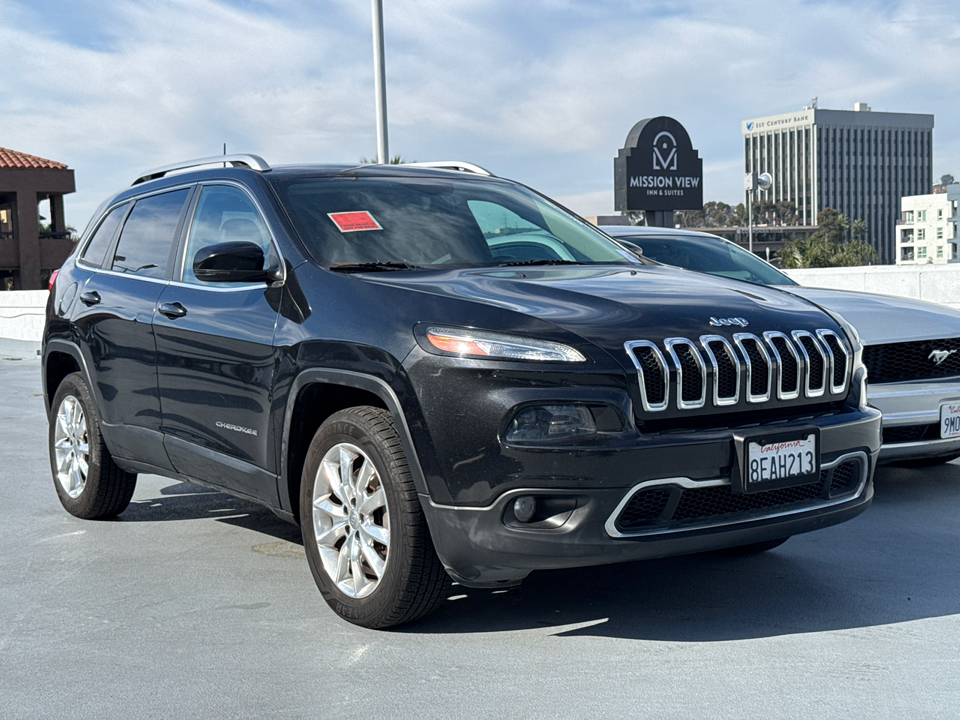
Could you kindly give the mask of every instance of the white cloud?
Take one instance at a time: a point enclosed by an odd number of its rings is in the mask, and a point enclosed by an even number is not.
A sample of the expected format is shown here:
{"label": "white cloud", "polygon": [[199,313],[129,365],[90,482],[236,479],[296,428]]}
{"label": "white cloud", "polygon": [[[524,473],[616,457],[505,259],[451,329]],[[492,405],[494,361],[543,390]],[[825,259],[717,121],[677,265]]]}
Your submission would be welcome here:
{"label": "white cloud", "polygon": [[[704,162],[705,199],[740,202],[742,182],[741,119],[798,109],[818,95],[820,107],[847,108],[864,100],[876,110],[935,113],[935,174],[960,174],[960,119],[953,110],[960,80],[960,28],[953,5],[945,2],[687,2],[659,3],[604,0],[384,0],[391,151],[412,159],[468,159],[556,196],[584,215],[612,211],[613,160],[633,124],[644,117],[669,114],[685,125]],[[355,161],[376,151],[370,4],[350,1],[256,3],[212,0],[110,3],[100,0],[45,4],[41,11],[25,1],[0,0],[0,67],[4,111],[0,121],[0,145],[65,162],[77,171],[78,192],[67,199],[68,222],[79,227],[105,196],[126,184],[140,171],[180,159],[217,154],[225,141],[229,150],[258,152],[272,162]]]}

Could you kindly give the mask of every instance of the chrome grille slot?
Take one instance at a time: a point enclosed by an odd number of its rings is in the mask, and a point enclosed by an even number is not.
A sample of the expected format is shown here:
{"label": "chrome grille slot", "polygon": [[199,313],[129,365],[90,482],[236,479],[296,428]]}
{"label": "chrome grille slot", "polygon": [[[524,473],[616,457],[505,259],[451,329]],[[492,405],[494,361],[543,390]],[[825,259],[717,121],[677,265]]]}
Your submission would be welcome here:
{"label": "chrome grille slot", "polygon": [[793,331],[792,335],[804,357],[804,362],[807,368],[805,394],[809,397],[819,397],[824,394],[826,383],[827,359],[819,344],[811,333],[804,331]]}
{"label": "chrome grille slot", "polygon": [[706,371],[703,359],[691,341],[684,338],[670,338],[663,341],[677,370],[677,407],[682,410],[699,408],[705,406],[706,394]]}
{"label": "chrome grille slot", "polygon": [[850,353],[843,342],[834,332],[827,330],[818,330],[817,335],[827,350],[832,368],[830,375],[831,381],[830,393],[837,394],[845,392],[850,361]]}
{"label": "chrome grille slot", "polygon": [[625,347],[638,372],[640,383],[642,402],[644,410],[648,412],[654,412],[666,409],[669,398],[669,372],[663,355],[659,349],[654,343],[646,341],[625,342]]}
{"label": "chrome grille slot", "polygon": [[774,356],[777,367],[777,397],[781,400],[790,400],[798,398],[800,394],[801,361],[799,355],[786,335],[775,331],[764,332],[764,337]]}
{"label": "chrome grille slot", "polygon": [[735,333],[734,341],[741,351],[746,362],[747,374],[747,403],[767,402],[771,396],[772,364],[770,356],[766,348],[758,337],[750,333]]}
{"label": "chrome grille slot", "polygon": [[701,336],[700,340],[712,368],[713,402],[716,407],[735,405],[739,402],[740,380],[740,366],[735,352],[731,344],[724,337],[713,335]]}
{"label": "chrome grille slot", "polygon": [[680,337],[666,338],[662,345],[646,340],[629,341],[623,345],[638,374],[641,402],[644,412],[662,412],[673,406],[676,410],[685,411],[709,406],[717,408],[735,406],[744,401],[749,404],[786,401],[845,395],[849,386],[854,357],[846,339],[835,331],[819,329],[815,331],[795,330],[790,332],[766,331],[760,337],[752,333],[734,333],[732,340],[720,335],[703,335],[696,340]]}

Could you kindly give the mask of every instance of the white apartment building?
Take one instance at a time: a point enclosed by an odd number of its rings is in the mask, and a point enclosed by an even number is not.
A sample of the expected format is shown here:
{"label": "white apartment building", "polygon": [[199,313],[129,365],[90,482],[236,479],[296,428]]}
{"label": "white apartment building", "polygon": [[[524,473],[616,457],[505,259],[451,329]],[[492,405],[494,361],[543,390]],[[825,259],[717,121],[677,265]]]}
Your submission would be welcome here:
{"label": "white apartment building", "polygon": [[960,262],[957,246],[957,211],[960,198],[960,184],[956,183],[946,186],[945,192],[923,195],[901,197],[901,220],[896,226],[896,262],[901,265],[920,264],[944,264],[950,262]]}

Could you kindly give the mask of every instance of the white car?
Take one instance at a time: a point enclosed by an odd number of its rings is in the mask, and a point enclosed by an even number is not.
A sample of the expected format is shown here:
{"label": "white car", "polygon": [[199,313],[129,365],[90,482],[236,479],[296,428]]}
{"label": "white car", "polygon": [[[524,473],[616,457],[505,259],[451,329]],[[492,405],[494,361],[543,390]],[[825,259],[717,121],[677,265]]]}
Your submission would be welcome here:
{"label": "white car", "polygon": [[883,411],[883,442],[879,458],[883,462],[897,461],[907,464],[940,464],[960,455],[960,312],[944,306],[905,298],[869,293],[801,286],[773,266],[731,242],[710,234],[680,229],[628,226],[605,226],[600,229],[644,257],[663,264],[779,288],[841,315],[857,329],[864,347],[863,359],[868,369],[868,397],[871,405]]}

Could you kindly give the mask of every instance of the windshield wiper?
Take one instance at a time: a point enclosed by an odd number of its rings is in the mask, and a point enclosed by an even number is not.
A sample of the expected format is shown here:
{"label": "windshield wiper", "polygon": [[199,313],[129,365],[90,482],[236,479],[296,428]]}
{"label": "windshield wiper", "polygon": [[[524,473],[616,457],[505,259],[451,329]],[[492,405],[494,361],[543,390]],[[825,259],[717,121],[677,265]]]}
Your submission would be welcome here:
{"label": "windshield wiper", "polygon": [[578,261],[573,261],[558,259],[534,259],[536,260],[518,261],[510,261],[497,264],[501,267],[512,266],[522,266],[545,265],[577,265],[584,264]]}
{"label": "windshield wiper", "polygon": [[336,272],[370,272],[387,271],[411,269],[420,269],[418,266],[400,262],[366,262],[362,263],[347,263],[338,265],[330,266],[329,269]]}

